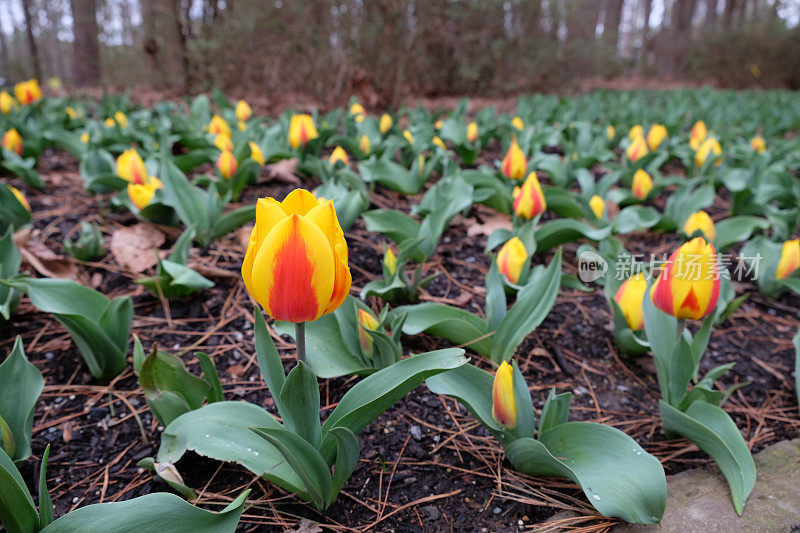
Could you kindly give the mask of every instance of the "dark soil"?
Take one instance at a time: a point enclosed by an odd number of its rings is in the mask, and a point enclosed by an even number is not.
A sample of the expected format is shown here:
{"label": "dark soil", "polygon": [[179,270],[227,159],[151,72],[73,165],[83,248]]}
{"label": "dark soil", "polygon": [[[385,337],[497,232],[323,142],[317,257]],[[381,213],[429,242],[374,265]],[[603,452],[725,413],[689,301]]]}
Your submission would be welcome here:
{"label": "dark soil", "polygon": [[[294,528],[304,519],[319,521],[335,529],[391,531],[511,531],[541,523],[564,509],[586,518],[581,524],[601,531],[614,523],[597,515],[572,483],[561,479],[527,478],[513,472],[488,434],[453,401],[433,394],[422,386],[396,405],[361,433],[361,464],[324,517],[243,468],[189,454],[176,465],[187,483],[201,495],[198,503],[229,501],[247,487],[253,489],[240,527],[244,532]],[[25,297],[9,324],[1,324],[0,353],[5,358],[17,334],[22,336],[29,358],[45,375],[46,387],[36,410],[33,443],[34,456],[21,469],[32,490],[44,446],[51,444],[48,479],[57,515],[92,503],[122,500],[171,488],[135,463],[157,452],[161,428],[149,411],[131,368],[110,385],[94,382],[65,330],[49,314],[39,313]],[[650,357],[627,359],[616,351],[608,308],[601,293],[563,290],[547,319],[519,348],[517,356],[538,410],[550,389],[573,392],[572,419],[600,421],[621,428],[661,459],[669,474],[712,462],[686,440],[667,440],[658,422],[657,405],[659,394]],[[171,352],[203,350],[214,359],[228,400],[248,400],[275,412],[255,361],[252,328],[252,305],[238,274],[244,252],[236,233],[196,252],[200,262],[231,273],[215,277],[216,287],[166,305],[131,280],[143,275],[123,270],[109,254],[97,262],[79,264],[80,281],[112,296],[131,294],[136,307],[132,331],[148,350],[154,343]],[[735,392],[726,406],[754,451],[779,440],[796,437],[800,428],[792,376],[794,352],[791,340],[800,319],[800,299],[792,295],[770,301],[745,283],[736,292],[749,291],[750,297],[725,325],[716,328],[703,363],[704,370],[731,361],[737,365],[719,384],[725,389],[740,381],[751,383]],[[40,193],[11,180],[26,192],[33,208],[36,237],[59,254],[64,239],[75,232],[81,219],[98,223],[107,236],[117,227],[137,223],[131,214],[110,212],[106,196],[90,197],[84,192],[76,161],[61,152],[44,155],[40,169],[48,187]],[[492,215],[489,209],[475,205],[465,217],[457,217],[443,238],[434,260],[425,265],[427,273],[439,273],[422,299],[446,302],[481,314],[488,258],[483,252],[486,236],[467,237],[467,223]],[[381,273],[382,239],[366,232],[361,220],[348,233],[354,293]],[[625,236],[629,250],[665,253],[676,244],[673,237],[650,233]],[[333,406],[353,383],[352,377],[322,382],[321,395],[325,406]],[[264,196],[284,197],[293,186],[272,182],[245,191],[243,202]],[[408,354],[445,347],[447,342],[428,335],[403,339]],[[409,208],[409,200],[379,187],[373,198],[374,207]],[[575,244],[565,245],[564,271],[575,273]],[[287,368],[293,364],[293,344],[276,338]],[[200,373],[196,359],[189,354],[183,357],[191,371]],[[178,233],[171,231],[164,249],[168,250]],[[473,354],[473,360],[489,369],[489,365]]]}

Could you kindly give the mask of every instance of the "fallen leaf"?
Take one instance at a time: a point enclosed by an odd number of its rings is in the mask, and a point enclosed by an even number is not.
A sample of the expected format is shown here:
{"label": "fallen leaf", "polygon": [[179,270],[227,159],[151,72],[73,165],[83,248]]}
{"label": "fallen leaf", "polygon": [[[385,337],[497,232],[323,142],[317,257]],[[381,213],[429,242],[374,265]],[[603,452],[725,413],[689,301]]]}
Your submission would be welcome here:
{"label": "fallen leaf", "polygon": [[296,533],[321,533],[323,530],[319,525],[304,517],[298,524],[296,529],[287,530]]}
{"label": "fallen leaf", "polygon": [[261,183],[274,179],[286,183],[295,184],[299,184],[302,182],[294,173],[298,165],[298,159],[296,158],[287,159],[281,160],[273,164],[269,164],[264,167],[266,171],[266,176],[263,172],[258,178],[258,182]]}
{"label": "fallen leaf", "polygon": [[134,273],[141,273],[157,264],[158,258],[156,251],[165,241],[165,235],[153,226],[148,224],[141,223],[128,227],[121,227],[113,232],[110,243],[110,250],[116,262],[124,268]]}
{"label": "fallen leaf", "polygon": [[187,265],[205,277],[228,278],[238,278],[241,274],[237,271],[233,271],[224,269],[211,264],[208,264],[196,259],[190,259],[187,263]]}
{"label": "fallen leaf", "polygon": [[43,276],[53,278],[77,280],[79,270],[77,266],[70,258],[57,253],[35,238],[38,233],[28,229],[15,232],[13,239],[23,260]]}
{"label": "fallen leaf", "polygon": [[470,236],[484,235],[489,236],[497,229],[506,229],[511,230],[513,228],[510,215],[498,214],[488,218],[481,223],[468,224],[467,231],[467,235]]}
{"label": "fallen leaf", "polygon": [[61,424],[61,428],[63,433],[62,437],[64,443],[69,443],[73,438],[73,429],[74,425],[73,421],[68,421]]}

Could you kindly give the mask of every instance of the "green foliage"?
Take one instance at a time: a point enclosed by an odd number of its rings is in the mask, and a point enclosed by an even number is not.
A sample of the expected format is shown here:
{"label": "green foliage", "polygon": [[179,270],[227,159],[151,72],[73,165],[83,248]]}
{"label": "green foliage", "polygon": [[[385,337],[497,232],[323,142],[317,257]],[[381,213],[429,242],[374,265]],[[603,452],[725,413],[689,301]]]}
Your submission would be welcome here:
{"label": "green foliage", "polygon": [[73,242],[70,238],[64,241],[64,251],[69,255],[81,261],[89,261],[104,256],[104,241],[102,235],[97,227],[91,223],[81,222],[81,231],[77,240]]}
{"label": "green foliage", "polygon": [[17,463],[26,460],[31,454],[31,436],[35,406],[44,386],[44,380],[38,369],[27,360],[21,338],[17,336],[10,354],[0,366],[0,448],[4,449],[8,456]]}

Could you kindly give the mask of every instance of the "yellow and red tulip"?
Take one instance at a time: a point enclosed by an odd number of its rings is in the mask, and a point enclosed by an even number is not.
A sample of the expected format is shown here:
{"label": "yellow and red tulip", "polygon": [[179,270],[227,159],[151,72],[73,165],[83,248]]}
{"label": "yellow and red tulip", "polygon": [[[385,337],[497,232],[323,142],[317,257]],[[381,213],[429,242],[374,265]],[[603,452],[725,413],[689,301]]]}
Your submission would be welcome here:
{"label": "yellow and red tulip", "polygon": [[514,429],[516,426],[516,404],[513,387],[513,367],[504,360],[496,372],[494,378],[492,392],[492,415],[495,421],[508,429]]}
{"label": "yellow and red tulip", "polygon": [[112,128],[116,126],[116,123],[114,119],[110,117],[107,117],[104,121],[104,126],[107,128]]}
{"label": "yellow and red tulip", "polygon": [[359,307],[358,312],[358,328],[359,342],[363,352],[368,356],[372,356],[373,350],[374,340],[368,331],[375,331],[380,325],[377,319],[369,312]]}
{"label": "yellow and red tulip", "polygon": [[800,240],[795,239],[793,240],[785,241],[783,244],[781,254],[775,273],[775,277],[779,279],[785,279],[796,270],[800,265]]}
{"label": "yellow and red tulip", "polygon": [[706,138],[708,133],[706,125],[703,120],[698,120],[693,126],[690,135],[690,146],[693,150],[697,151],[701,144]]}
{"label": "yellow and red tulip", "polygon": [[432,143],[443,150],[447,150],[447,148],[443,140],[438,136],[434,136],[432,140]]}
{"label": "yellow and red tulip", "polygon": [[222,117],[218,115],[213,115],[208,125],[208,132],[213,135],[225,135],[229,137],[231,136],[231,131],[230,127],[226,121]]}
{"label": "yellow and red tulip", "polygon": [[644,200],[649,194],[653,187],[653,182],[651,177],[647,172],[642,169],[639,169],[634,173],[632,185],[632,193],[638,200]]}
{"label": "yellow and red tulip", "polygon": [[644,273],[638,273],[625,281],[619,288],[613,298],[620,308],[627,323],[631,330],[638,331],[644,328],[644,323],[642,306],[647,286],[647,282]]}
{"label": "yellow and red tulip", "polygon": [[593,195],[589,202],[589,205],[596,218],[601,219],[603,215],[605,208],[605,202],[601,197],[597,195]]}
{"label": "yellow and red tulip", "polygon": [[265,158],[261,149],[260,146],[253,141],[250,141],[248,144],[251,151],[250,157],[255,161],[262,167],[266,164]]}
{"label": "yellow and red tulip", "polygon": [[414,137],[410,130],[406,129],[403,131],[403,135],[409,144],[414,144]]}
{"label": "yellow and red tulip", "polygon": [[514,237],[503,245],[498,254],[496,259],[499,271],[502,274],[507,278],[509,282],[516,284],[519,280],[523,268],[528,260],[528,253],[522,241],[518,237]]}
{"label": "yellow and red tulip", "polygon": [[638,125],[635,125],[629,130],[628,137],[630,140],[634,140],[638,137],[644,137],[644,133],[643,128],[642,126],[637,124]]}
{"label": "yellow and red tulip", "polygon": [[513,208],[516,215],[521,218],[530,219],[542,213],[546,208],[546,201],[540,184],[537,176],[535,172],[531,172],[519,190],[515,190]]}
{"label": "yellow and red tulip", "polygon": [[702,167],[710,156],[714,158],[714,165],[719,166],[722,162],[721,156],[722,150],[720,144],[714,137],[707,137],[700,145],[695,155],[695,163],[697,167]]}
{"label": "yellow and red tulip", "polygon": [[2,147],[19,155],[21,155],[23,150],[23,141],[21,136],[15,128],[11,128],[5,132],[2,138]]}
{"label": "yellow and red tulip", "polygon": [[214,145],[222,151],[228,150],[229,151],[233,151],[234,147],[232,140],[230,136],[225,134],[217,134],[214,139]]}
{"label": "yellow and red tulip", "polygon": [[80,136],[80,139],[82,143],[86,144],[89,142],[90,138],[89,134],[86,132],[82,132]]}
{"label": "yellow and red tulip", "polygon": [[516,138],[514,138],[501,164],[501,172],[507,178],[516,180],[521,179],[525,176],[527,168],[527,161],[524,153],[521,149]]}
{"label": "yellow and red tulip", "polygon": [[441,129],[443,125],[443,121],[442,119],[438,119],[434,124],[434,126],[437,131]]}
{"label": "yellow and red tulip", "polygon": [[256,205],[256,223],[251,233],[246,255],[242,267],[242,275],[249,294],[275,319],[297,323],[314,320],[337,309],[348,295],[352,280],[348,264],[347,244],[331,201],[319,202],[308,190],[293,190],[281,203],[272,198],[259,198]]}
{"label": "yellow and red tulip", "polygon": [[386,134],[391,128],[393,124],[393,119],[389,114],[385,113],[380,117],[379,124],[379,130],[381,134]]}
{"label": "yellow and red tulip", "polygon": [[518,116],[516,116],[512,118],[511,123],[512,126],[519,131],[521,131],[525,128],[524,121]]}
{"label": "yellow and red tulip", "polygon": [[15,187],[11,185],[6,185],[10,190],[15,197],[18,202],[22,205],[30,212],[31,208],[29,202],[21,191]]}
{"label": "yellow and red tulip", "polygon": [[371,149],[371,145],[369,137],[366,134],[362,134],[361,139],[360,137],[359,147],[361,151],[364,155],[369,155]]}
{"label": "yellow and red tulip", "polygon": [[128,196],[132,202],[138,209],[142,209],[150,204],[155,193],[158,189],[162,188],[162,183],[158,178],[152,177],[147,177],[143,183],[138,183],[130,182],[127,187]]}
{"label": "yellow and red tulip", "polygon": [[126,115],[121,111],[116,111],[114,114],[114,119],[116,123],[119,127],[123,129],[128,126],[128,119]]}
{"label": "yellow and red tulip", "polygon": [[6,91],[0,91],[0,113],[5,114],[9,114],[13,108],[15,104],[15,99],[11,94]]}
{"label": "yellow and red tulip", "polygon": [[386,267],[390,275],[394,275],[396,271],[397,265],[397,258],[395,254],[391,248],[387,246],[384,257],[383,263]]}
{"label": "yellow and red tulip", "polygon": [[756,136],[751,140],[750,145],[751,149],[759,153],[763,153],[766,149],[766,144],[764,139],[760,136]]}
{"label": "yellow and red tulip", "polygon": [[43,96],[38,81],[35,79],[31,79],[26,81],[16,84],[14,88],[15,95],[17,100],[21,105],[26,106],[37,101]]}
{"label": "yellow and red tulip", "polygon": [[237,121],[245,123],[251,118],[253,113],[252,109],[248,103],[243,100],[239,100],[235,107],[235,114]]}
{"label": "yellow and red tulip", "polygon": [[698,319],[708,316],[716,307],[719,295],[720,283],[718,259],[713,245],[706,242],[704,238],[698,237],[684,244],[674,251],[667,262],[662,268],[659,275],[651,289],[651,299],[657,308],[679,319]]}
{"label": "yellow and red tulip", "polygon": [[698,230],[702,232],[706,239],[710,241],[714,241],[716,237],[716,232],[714,223],[710,216],[704,211],[700,210],[690,215],[684,224],[683,231],[687,236],[691,236]]}
{"label": "yellow and red tulip", "polygon": [[126,181],[136,184],[144,184],[148,177],[148,173],[143,160],[135,149],[127,149],[116,160],[117,174]]}
{"label": "yellow and red tulip", "polygon": [[329,161],[333,166],[338,162],[340,162],[347,166],[349,165],[349,158],[347,154],[344,149],[340,146],[336,146],[330,156]]}
{"label": "yellow and red tulip", "polygon": [[223,150],[216,161],[216,166],[223,178],[230,178],[236,171],[238,167],[238,164],[234,155],[230,150]]}
{"label": "yellow and red tulip", "polygon": [[638,160],[644,156],[648,154],[648,147],[646,139],[642,135],[634,138],[628,146],[626,150],[626,155],[630,161],[634,162]]}
{"label": "yellow and red tulip", "polygon": [[665,126],[661,124],[653,124],[649,130],[646,138],[648,146],[651,151],[656,151],[664,140],[669,135]]}
{"label": "yellow and red tulip", "polygon": [[295,149],[305,145],[310,141],[319,137],[319,135],[312,116],[308,114],[296,114],[291,117],[288,138],[289,144]]}
{"label": "yellow and red tulip", "polygon": [[466,137],[468,142],[473,143],[477,140],[478,136],[478,128],[477,123],[473,121],[468,124],[467,128]]}

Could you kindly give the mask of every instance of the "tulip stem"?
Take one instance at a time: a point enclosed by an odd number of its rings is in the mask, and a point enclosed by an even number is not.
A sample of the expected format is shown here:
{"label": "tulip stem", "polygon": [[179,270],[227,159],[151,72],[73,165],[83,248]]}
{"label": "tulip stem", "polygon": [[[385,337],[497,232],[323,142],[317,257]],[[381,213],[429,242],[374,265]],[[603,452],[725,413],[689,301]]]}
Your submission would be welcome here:
{"label": "tulip stem", "polygon": [[677,322],[677,329],[676,342],[680,342],[681,337],[685,327],[685,319],[678,319]]}
{"label": "tulip stem", "polygon": [[297,354],[297,360],[301,362],[305,362],[306,360],[305,322],[295,323],[295,335]]}

